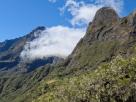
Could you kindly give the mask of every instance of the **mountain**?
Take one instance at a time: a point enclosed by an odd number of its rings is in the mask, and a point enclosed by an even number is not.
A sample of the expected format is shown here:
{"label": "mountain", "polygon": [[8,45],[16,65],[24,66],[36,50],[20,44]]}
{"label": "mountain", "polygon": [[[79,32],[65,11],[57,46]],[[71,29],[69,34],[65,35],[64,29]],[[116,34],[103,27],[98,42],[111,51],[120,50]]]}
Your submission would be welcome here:
{"label": "mountain", "polygon": [[44,66],[38,68],[34,68],[31,72],[11,75],[7,74],[1,74],[0,79],[0,102],[136,102],[136,42],[136,10],[129,15],[125,17],[120,18],[116,12],[112,8],[108,7],[104,7],[97,11],[93,21],[89,25],[86,34],[79,42],[73,51],[71,55],[68,56],[65,60],[60,62],[56,64],[48,64]]}
{"label": "mountain", "polygon": [[42,31],[46,30],[46,28],[42,26],[40,26],[38,27],[28,34],[22,37],[15,39],[11,40],[7,40],[1,43],[0,44],[0,70],[3,71],[8,71],[6,70],[25,72],[29,72],[35,69],[36,68],[37,68],[46,64],[57,63],[55,62],[59,60],[60,59],[61,61],[61,58],[53,57],[54,56],[50,57],[41,59],[38,59],[30,61],[22,61],[20,55],[22,51],[23,51],[26,44],[28,42],[32,41],[38,37],[42,32]]}
{"label": "mountain", "polygon": [[96,69],[99,64],[110,61],[115,57],[118,55],[127,56],[125,57],[132,56],[133,56],[134,52],[134,48],[136,39],[135,40],[136,30],[136,13],[135,11],[127,17],[120,18],[116,12],[111,8],[103,7],[105,8],[100,9],[96,14],[93,21],[92,21],[87,30],[87,32],[85,36],[80,41],[77,45],[73,52],[69,57],[66,62],[66,73],[71,73],[71,70],[89,70]]}
{"label": "mountain", "polygon": [[[10,40],[6,40],[6,41],[0,43],[0,102],[10,101],[9,100],[9,96],[11,101],[11,99],[15,99],[13,98],[18,95],[18,91],[20,94],[27,90],[33,86],[45,77],[49,73],[51,69],[50,66],[53,64],[57,64],[58,62],[63,60],[63,58],[56,57],[52,56],[43,58],[44,59],[40,59],[26,60],[28,61],[22,60],[21,56],[20,56],[25,47],[26,43],[30,42],[37,38],[42,32],[42,31],[46,30],[46,28],[42,26],[40,26],[38,27],[28,34],[22,37]],[[46,66],[46,68],[43,68],[43,66]]]}

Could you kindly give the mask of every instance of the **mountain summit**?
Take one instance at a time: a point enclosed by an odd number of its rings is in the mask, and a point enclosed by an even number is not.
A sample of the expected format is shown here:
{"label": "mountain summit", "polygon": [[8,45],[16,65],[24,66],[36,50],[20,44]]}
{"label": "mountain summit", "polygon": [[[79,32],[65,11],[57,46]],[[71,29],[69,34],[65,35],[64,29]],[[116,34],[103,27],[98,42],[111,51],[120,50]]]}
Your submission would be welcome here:
{"label": "mountain summit", "polygon": [[114,23],[118,21],[119,19],[119,17],[115,10],[109,7],[103,7],[105,8],[100,8],[102,9],[98,10],[95,16],[91,26],[93,27],[91,28],[95,28],[96,26],[96,28],[103,25],[112,25],[112,23]]}

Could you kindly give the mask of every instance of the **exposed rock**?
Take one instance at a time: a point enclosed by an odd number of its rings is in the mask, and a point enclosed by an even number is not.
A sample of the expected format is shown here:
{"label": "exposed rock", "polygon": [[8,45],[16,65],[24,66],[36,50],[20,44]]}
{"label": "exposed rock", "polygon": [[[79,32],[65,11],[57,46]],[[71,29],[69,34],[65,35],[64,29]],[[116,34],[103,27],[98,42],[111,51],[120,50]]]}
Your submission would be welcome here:
{"label": "exposed rock", "polygon": [[[133,49],[136,44],[136,37],[135,20],[135,12],[134,12],[127,17],[120,18],[116,12],[111,8],[107,7],[106,7],[99,9],[94,18],[94,19],[89,27],[88,26],[87,32],[84,38],[80,40],[80,41],[77,45],[72,54],[69,56],[67,65],[68,65],[65,72],[68,73],[74,72],[72,71],[75,70],[82,70],[82,71],[95,69],[99,64],[105,62],[109,61],[116,56],[120,54],[124,56],[130,56],[134,54],[135,53],[134,49]],[[131,22],[132,26],[131,27],[129,22]]]}
{"label": "exposed rock", "polygon": [[97,12],[92,23],[92,27],[91,25],[92,29],[96,29],[97,27],[109,25],[113,24],[118,21],[119,21],[119,17],[115,10],[109,7],[104,7],[99,10]]}
{"label": "exposed rock", "polygon": [[136,28],[136,9],[135,11],[131,13],[128,17],[128,21],[131,26],[135,26]]}

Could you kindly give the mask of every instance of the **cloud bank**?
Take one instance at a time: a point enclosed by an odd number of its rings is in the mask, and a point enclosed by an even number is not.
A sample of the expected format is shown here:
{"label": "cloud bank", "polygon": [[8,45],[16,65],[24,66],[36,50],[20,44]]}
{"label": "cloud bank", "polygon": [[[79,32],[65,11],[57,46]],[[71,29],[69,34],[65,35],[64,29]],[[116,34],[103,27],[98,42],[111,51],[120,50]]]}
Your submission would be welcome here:
{"label": "cloud bank", "polygon": [[[60,7],[60,12],[61,14],[65,14],[65,12],[69,13],[71,15],[71,19],[69,20],[70,24],[74,27],[69,27],[61,25],[48,28],[44,31],[42,31],[38,37],[32,41],[27,43],[24,48],[24,49],[21,54],[21,58],[30,60],[42,58],[50,56],[53,56],[66,57],[71,53],[78,42],[84,35],[85,33],[85,29],[86,29],[89,22],[93,20],[94,17],[97,10],[104,6],[108,6],[113,8],[120,14],[121,14],[123,7],[123,0],[86,0],[87,2],[84,0],[66,0],[64,6],[62,7]],[[56,3],[60,0],[49,0],[50,2],[55,3],[56,1]]]}
{"label": "cloud bank", "polygon": [[21,57],[24,59],[31,60],[40,58],[41,59],[45,57],[52,56],[56,56],[63,57],[63,58],[69,55],[72,51],[80,39],[80,38],[84,36],[85,30],[83,29],[72,28],[61,26],[56,26],[54,27],[48,28],[44,31],[42,31],[38,37],[32,41],[27,43],[24,48],[24,49],[21,54]]}

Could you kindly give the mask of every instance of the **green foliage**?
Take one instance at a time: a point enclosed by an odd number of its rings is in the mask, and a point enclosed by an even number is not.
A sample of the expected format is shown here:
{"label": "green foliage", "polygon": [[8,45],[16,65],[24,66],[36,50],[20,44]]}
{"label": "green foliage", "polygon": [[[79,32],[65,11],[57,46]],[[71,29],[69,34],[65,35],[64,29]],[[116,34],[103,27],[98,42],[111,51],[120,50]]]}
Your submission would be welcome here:
{"label": "green foliage", "polygon": [[116,58],[109,62],[102,63],[99,67],[94,70],[90,71],[86,71],[86,73],[83,73],[76,76],[64,76],[66,77],[49,76],[44,78],[44,74],[45,74],[47,69],[39,69],[28,76],[27,75],[23,76],[17,76],[17,78],[11,78],[10,80],[5,77],[1,79],[4,79],[0,82],[3,83],[6,81],[6,85],[3,95],[5,94],[7,96],[1,96],[0,102],[8,102],[6,101],[15,102],[135,102],[136,92],[136,57],[131,57],[126,59],[121,56],[117,56]]}
{"label": "green foliage", "polygon": [[[26,99],[26,97],[25,93],[38,85],[42,79],[46,78],[45,77],[49,72],[49,67],[51,71],[51,68],[48,66],[44,67],[46,68],[40,68],[30,73],[26,73],[22,74],[21,73],[17,74],[13,73],[12,75],[4,75],[2,76],[1,74],[0,83],[0,102],[21,102]],[[40,88],[38,89],[35,88],[34,91],[38,91],[34,93],[33,94],[29,96],[28,101],[29,102],[33,99],[34,96],[40,96],[40,92]],[[44,87],[46,87],[45,84]],[[39,92],[38,94],[37,92],[38,92]]]}
{"label": "green foliage", "polygon": [[99,66],[99,68],[91,72],[86,73],[79,76],[72,77],[60,79],[53,79],[56,81],[52,81],[49,84],[47,80],[43,81],[48,84],[48,85],[50,89],[45,93],[36,99],[33,100],[33,102],[130,102],[131,97],[135,97],[136,95],[134,92],[135,90],[136,92],[136,81],[135,83],[136,77],[136,58],[132,57],[134,58],[125,59],[120,56],[119,56],[109,63],[106,63]]}

